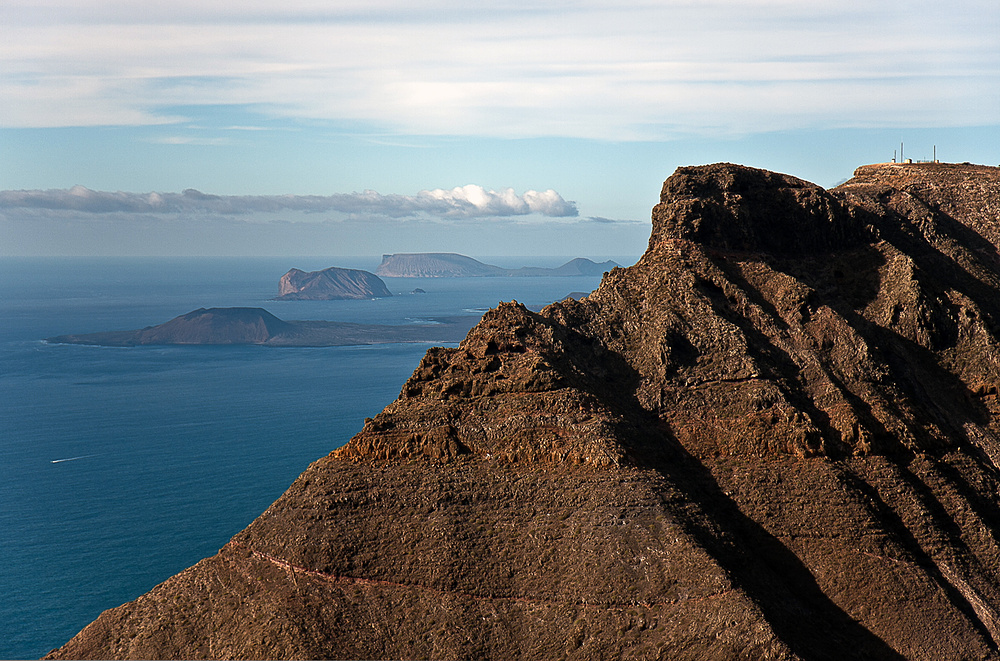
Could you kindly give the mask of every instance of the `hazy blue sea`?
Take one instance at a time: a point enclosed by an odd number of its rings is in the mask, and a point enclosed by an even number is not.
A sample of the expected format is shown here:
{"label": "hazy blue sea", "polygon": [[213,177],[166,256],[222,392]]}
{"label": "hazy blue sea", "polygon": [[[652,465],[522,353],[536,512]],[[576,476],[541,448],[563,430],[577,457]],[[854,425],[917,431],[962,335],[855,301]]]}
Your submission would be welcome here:
{"label": "hazy blue sea", "polygon": [[[429,345],[409,344],[320,348],[225,347],[221,346],[109,348],[45,344],[43,338],[61,334],[137,328],[157,324],[201,306],[260,306],[284,319],[317,319],[374,323],[409,323],[428,317],[460,314],[479,315],[502,300],[516,299],[535,309],[574,291],[590,291],[599,284],[599,277],[528,278],[385,279],[390,290],[404,295],[370,301],[274,302],[279,277],[292,266],[310,271],[334,265],[375,270],[379,258],[142,259],[0,258],[0,551],[0,658],[37,658],[63,643],[102,611],[133,599],[175,573],[212,554],[268,506],[309,463],[345,443],[372,416],[393,400]],[[484,260],[504,266],[558,266],[565,258],[496,258]],[[407,294],[419,286],[426,294]]]}

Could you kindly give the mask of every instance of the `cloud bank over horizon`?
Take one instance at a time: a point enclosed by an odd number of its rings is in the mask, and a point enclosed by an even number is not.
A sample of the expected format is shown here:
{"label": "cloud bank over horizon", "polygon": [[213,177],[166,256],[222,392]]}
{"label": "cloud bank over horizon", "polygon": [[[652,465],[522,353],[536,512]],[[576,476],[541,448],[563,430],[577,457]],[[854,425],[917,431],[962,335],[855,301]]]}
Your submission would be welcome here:
{"label": "cloud bank over horizon", "polygon": [[414,195],[384,195],[374,191],[323,196],[315,195],[210,195],[191,188],[178,193],[140,193],[94,191],[82,186],[65,189],[0,191],[0,215],[80,215],[134,214],[151,215],[172,214],[226,216],[273,214],[292,211],[296,214],[333,214],[338,218],[377,217],[401,219],[420,217],[442,219],[502,218],[535,215],[553,218],[577,218],[579,213],[574,202],[565,200],[553,189],[542,191],[529,190],[519,195],[511,187],[498,191],[471,184],[450,189],[423,190]]}
{"label": "cloud bank over horizon", "polygon": [[649,232],[648,222],[580,216],[577,206],[552,190],[515,193],[513,189],[489,190],[477,184],[447,189],[424,190],[414,195],[385,195],[372,191],[333,195],[211,195],[190,188],[179,193],[136,193],[96,191],[80,186],[67,189],[0,191],[0,256],[24,257],[97,256],[233,256],[374,255],[397,252],[458,252],[463,254],[522,255],[633,255],[641,253]]}

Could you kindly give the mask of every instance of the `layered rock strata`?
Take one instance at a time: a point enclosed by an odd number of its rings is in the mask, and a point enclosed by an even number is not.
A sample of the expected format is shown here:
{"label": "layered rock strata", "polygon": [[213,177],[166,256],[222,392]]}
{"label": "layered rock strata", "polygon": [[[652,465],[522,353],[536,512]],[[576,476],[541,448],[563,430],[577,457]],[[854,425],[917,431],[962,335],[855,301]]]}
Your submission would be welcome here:
{"label": "layered rock strata", "polygon": [[1000,658],[1000,490],[998,424],[1000,285],[1000,170],[985,167],[911,164],[861,167],[845,185],[829,192],[793,177],[727,164],[680,169],[664,183],[647,252],[635,266],[611,271],[592,296],[553,304],[536,314],[513,302],[489,312],[457,349],[431,349],[395,400],[344,447],[311,465],[278,501],[220,551],[129,604],[107,611],[52,657],[443,658],[883,659]]}

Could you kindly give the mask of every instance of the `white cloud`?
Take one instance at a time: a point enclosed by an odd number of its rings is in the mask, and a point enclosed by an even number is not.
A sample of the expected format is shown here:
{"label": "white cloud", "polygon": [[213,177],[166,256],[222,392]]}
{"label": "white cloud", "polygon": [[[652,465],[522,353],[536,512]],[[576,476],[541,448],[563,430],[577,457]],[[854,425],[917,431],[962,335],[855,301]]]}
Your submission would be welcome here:
{"label": "white cloud", "polygon": [[439,189],[423,191],[417,196],[417,200],[425,202],[442,217],[499,216],[527,215],[533,213],[553,217],[563,217],[576,216],[577,212],[574,203],[565,201],[556,191],[550,189],[542,192],[530,190],[519,196],[511,187],[500,191],[487,190],[477,185],[467,185],[449,190]]}
{"label": "white cloud", "polygon": [[539,215],[555,218],[572,218],[579,215],[575,204],[565,200],[554,190],[538,191],[530,190],[520,195],[510,188],[499,191],[489,190],[477,185],[467,185],[447,190],[422,191],[414,196],[383,195],[373,191],[325,196],[280,195],[254,196],[216,196],[191,189],[178,193],[138,193],[94,191],[79,185],[69,189],[17,191],[0,191],[0,216],[42,215],[49,217],[65,214],[151,214],[228,216],[290,213],[297,214],[332,214],[334,218],[369,216],[400,218],[426,217],[448,219]]}
{"label": "white cloud", "polygon": [[540,2],[528,9],[512,2],[460,3],[455,0],[415,3],[396,0],[332,3],[309,0],[239,2],[108,3],[101,0],[8,0],[0,14],[5,30],[0,49],[0,126],[47,126],[150,123],[178,121],[166,108],[187,105],[247,104],[293,118],[373,122],[397,133],[518,137],[552,135],[615,139],[654,139],[695,132],[735,133],[822,126],[953,126],[1000,123],[1000,6],[994,0],[914,1],[908,3],[759,0],[637,2]]}

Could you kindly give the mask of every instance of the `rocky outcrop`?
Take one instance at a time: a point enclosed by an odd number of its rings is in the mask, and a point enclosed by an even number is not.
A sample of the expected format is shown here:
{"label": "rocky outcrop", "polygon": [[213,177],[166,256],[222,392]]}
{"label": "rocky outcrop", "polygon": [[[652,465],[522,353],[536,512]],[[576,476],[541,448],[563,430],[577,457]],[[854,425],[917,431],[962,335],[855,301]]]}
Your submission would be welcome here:
{"label": "rocky outcrop", "polygon": [[1000,658],[1000,479],[998,329],[1000,318],[1000,169],[917,164],[860,167],[853,179],[832,192],[784,175],[722,164],[678,170],[664,185],[647,252],[635,266],[608,272],[599,289],[582,300],[566,299],[535,313],[513,302],[488,312],[457,349],[431,349],[393,402],[344,447],[311,465],[278,501],[220,551],[129,604],[107,611],[52,657],[455,658],[887,659]]}
{"label": "rocky outcrop", "polygon": [[527,267],[508,269],[484,263],[469,257],[453,253],[402,253],[385,255],[375,273],[384,277],[527,277],[550,276],[589,276],[600,275],[619,265],[612,261],[597,263],[585,258],[576,258],[557,268]]}
{"label": "rocky outcrop", "polygon": [[362,270],[331,267],[320,271],[306,272],[296,269],[292,269],[282,276],[279,285],[279,294],[275,300],[328,300],[367,299],[393,296],[382,280],[374,274]]}

